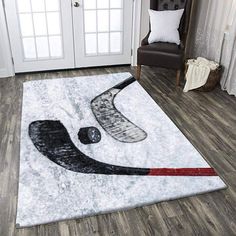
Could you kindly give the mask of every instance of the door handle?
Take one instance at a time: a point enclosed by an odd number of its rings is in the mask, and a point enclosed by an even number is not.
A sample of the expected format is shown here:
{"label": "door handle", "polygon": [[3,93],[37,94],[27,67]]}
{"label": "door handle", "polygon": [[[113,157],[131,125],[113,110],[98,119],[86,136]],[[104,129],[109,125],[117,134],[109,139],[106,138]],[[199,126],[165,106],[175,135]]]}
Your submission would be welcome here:
{"label": "door handle", "polygon": [[79,7],[80,6],[79,2],[76,1],[74,4],[74,7]]}

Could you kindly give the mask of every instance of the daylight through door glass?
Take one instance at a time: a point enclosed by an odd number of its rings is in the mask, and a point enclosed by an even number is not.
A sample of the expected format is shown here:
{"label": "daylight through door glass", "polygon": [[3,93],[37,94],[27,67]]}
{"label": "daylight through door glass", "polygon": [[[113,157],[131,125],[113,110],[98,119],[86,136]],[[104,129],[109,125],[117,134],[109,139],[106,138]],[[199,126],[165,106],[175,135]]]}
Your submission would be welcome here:
{"label": "daylight through door glass", "polygon": [[84,30],[85,38],[84,36],[85,46],[85,55],[89,56],[104,55],[118,54],[122,54],[123,46],[123,33],[124,29],[123,24],[123,0],[83,0],[84,24]]}
{"label": "daylight through door glass", "polygon": [[20,25],[21,36],[23,48],[24,60],[46,60],[50,59],[63,58],[62,39],[61,15],[60,0],[17,0],[17,8]]}

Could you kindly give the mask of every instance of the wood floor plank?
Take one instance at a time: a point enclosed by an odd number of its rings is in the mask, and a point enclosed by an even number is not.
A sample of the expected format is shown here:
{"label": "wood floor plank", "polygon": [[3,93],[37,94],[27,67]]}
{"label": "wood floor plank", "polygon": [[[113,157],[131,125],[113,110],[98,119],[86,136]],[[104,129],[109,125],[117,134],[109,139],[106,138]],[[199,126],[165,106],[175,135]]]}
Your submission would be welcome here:
{"label": "wood floor plank", "polygon": [[93,235],[97,236],[114,235],[128,236],[159,235],[188,235],[236,235],[236,114],[236,99],[218,88],[208,93],[192,92],[182,93],[183,82],[182,78],[180,89],[175,87],[175,71],[157,68],[143,67],[142,70],[140,83],[143,87],[204,157],[216,170],[229,187],[225,190],[215,192],[152,205],[129,210],[74,220],[59,222],[22,229],[16,229],[15,224],[18,184],[20,139],[21,108],[23,89],[23,82],[42,79],[63,78],[124,72],[129,72],[135,75],[135,69],[127,66],[116,66],[118,67],[95,68],[24,74],[18,75],[12,78],[0,79],[0,236],[75,236],[79,235],[86,236]]}

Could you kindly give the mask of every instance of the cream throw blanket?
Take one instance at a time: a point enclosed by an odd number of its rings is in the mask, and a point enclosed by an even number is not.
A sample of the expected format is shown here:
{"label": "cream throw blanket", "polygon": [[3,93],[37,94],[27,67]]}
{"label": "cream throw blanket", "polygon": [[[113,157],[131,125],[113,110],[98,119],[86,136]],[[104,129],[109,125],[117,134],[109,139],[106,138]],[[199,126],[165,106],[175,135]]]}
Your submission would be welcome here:
{"label": "cream throw blanket", "polygon": [[204,58],[200,57],[199,56],[196,60],[192,59],[188,60],[187,65],[188,65],[188,69],[186,75],[186,83],[183,91],[186,92],[187,92],[190,90],[198,88],[202,86],[206,83],[211,70],[215,70],[219,65],[219,64],[213,61],[210,61]]}

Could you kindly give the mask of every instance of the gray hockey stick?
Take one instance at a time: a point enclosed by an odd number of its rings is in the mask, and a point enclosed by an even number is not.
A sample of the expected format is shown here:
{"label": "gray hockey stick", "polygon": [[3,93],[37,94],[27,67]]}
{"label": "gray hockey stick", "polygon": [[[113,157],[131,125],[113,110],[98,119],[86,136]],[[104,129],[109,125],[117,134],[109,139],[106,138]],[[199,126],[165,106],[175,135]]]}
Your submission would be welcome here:
{"label": "gray hockey stick", "polygon": [[98,122],[105,131],[115,139],[121,142],[129,143],[133,143],[138,142],[143,140],[147,137],[147,133],[129,120],[119,111],[116,108],[114,104],[114,100],[117,94],[123,89],[135,81],[136,81],[134,77],[130,77],[121,83],[109,89],[93,99],[91,102],[91,107],[92,111]]}

